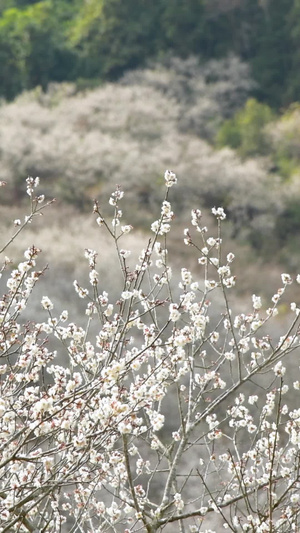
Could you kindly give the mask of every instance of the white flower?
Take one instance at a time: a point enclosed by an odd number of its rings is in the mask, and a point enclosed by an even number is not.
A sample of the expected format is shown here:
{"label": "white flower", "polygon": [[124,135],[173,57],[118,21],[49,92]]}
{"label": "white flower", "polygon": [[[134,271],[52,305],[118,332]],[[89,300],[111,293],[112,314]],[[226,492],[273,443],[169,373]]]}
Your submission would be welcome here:
{"label": "white flower", "polygon": [[251,323],[251,330],[253,331],[255,331],[262,325],[262,321],[260,320],[256,320]]}
{"label": "white flower", "polygon": [[231,272],[230,273],[230,268],[227,266],[223,266],[218,268],[218,273],[220,277],[226,277],[230,276]]}
{"label": "white flower", "polygon": [[190,272],[185,268],[182,268],[181,270],[181,274],[182,280],[185,285],[189,285],[192,281],[192,276]]}
{"label": "white flower", "polygon": [[214,288],[218,285],[216,281],[214,280],[205,280],[205,287],[209,290],[215,289]]}
{"label": "white flower", "polygon": [[37,417],[46,412],[47,411],[51,411],[53,406],[53,399],[51,398],[42,398],[42,399],[35,403],[32,408],[36,417]]}
{"label": "white flower", "polygon": [[223,220],[227,217],[226,216],[224,209],[222,207],[218,207],[218,208],[213,207],[212,210],[212,214],[216,216],[216,218],[221,219],[219,220]]}
{"label": "white flower", "polygon": [[133,226],[129,225],[123,225],[125,226],[121,226],[121,229],[124,234],[126,234],[130,232],[133,228]]}
{"label": "white flower", "polygon": [[130,299],[133,295],[134,294],[130,291],[123,291],[121,295],[121,297],[125,300]]}
{"label": "white flower", "polygon": [[178,510],[182,510],[184,507],[184,503],[182,499],[180,494],[178,493],[177,492],[174,496],[174,504]]}
{"label": "white flower", "polygon": [[253,307],[255,310],[259,310],[261,307],[262,306],[261,297],[257,296],[254,293],[252,296]]}
{"label": "white flower", "polygon": [[84,298],[89,294],[88,290],[81,287],[79,285],[77,281],[78,280],[74,280],[73,285],[76,291],[80,298]]}
{"label": "white flower", "polygon": [[155,411],[151,412],[148,413],[148,414],[150,418],[153,430],[154,431],[159,431],[163,427],[165,419],[164,415]]}
{"label": "white flower", "polygon": [[116,502],[113,502],[111,506],[111,507],[106,508],[106,510],[107,514],[111,517],[113,521],[117,521],[120,517],[121,515],[121,511],[118,506]]}
{"label": "white flower", "polygon": [[104,312],[104,315],[108,317],[112,315],[113,311],[113,306],[112,304],[108,304],[107,308]]}
{"label": "white flower", "polygon": [[50,299],[46,296],[43,296],[41,303],[44,309],[51,310],[54,308],[53,304]]}
{"label": "white flower", "polygon": [[233,352],[226,352],[225,351],[224,356],[227,360],[231,361],[235,360],[236,356]]}
{"label": "white flower", "polygon": [[178,308],[177,304],[170,304],[169,309],[170,314],[169,316],[169,320],[172,320],[170,321],[175,322],[179,319],[181,315],[179,311],[178,312]]}
{"label": "white flower", "polygon": [[291,495],[290,500],[292,504],[294,504],[298,502],[299,501],[300,495],[296,493],[295,493]]}
{"label": "white flower", "polygon": [[151,231],[153,231],[154,233],[158,233],[157,232],[159,228],[160,222],[157,220],[155,221],[151,224]]}
{"label": "white flower", "polygon": [[274,370],[275,375],[279,376],[283,376],[285,374],[286,370],[285,366],[284,368],[281,361],[280,361],[275,365]]}
{"label": "white flower", "polygon": [[120,222],[118,218],[113,218],[112,221],[112,226],[115,227],[119,226]]}
{"label": "white flower", "polygon": [[174,214],[171,210],[171,206],[170,202],[166,201],[163,201],[161,211],[161,213],[165,220],[167,220],[165,219],[171,220]]}
{"label": "white flower", "polygon": [[67,320],[68,318],[68,312],[69,311],[66,310],[62,311],[62,312],[60,316],[60,320],[63,322]]}
{"label": "white flower", "polygon": [[97,271],[93,269],[89,274],[90,281],[91,285],[97,285],[98,281],[98,275]]}
{"label": "white flower", "polygon": [[159,235],[162,235],[169,232],[171,228],[170,224],[166,223],[162,223],[160,227]]}
{"label": "white flower", "polygon": [[258,401],[258,396],[256,395],[251,395],[253,396],[249,396],[248,401],[251,405],[252,405]]}
{"label": "white flower", "polygon": [[297,306],[295,302],[292,302],[290,305],[291,310],[296,313],[296,314],[298,317],[300,313],[300,309]]}
{"label": "white flower", "polygon": [[122,434],[126,434],[131,433],[132,429],[132,426],[130,422],[128,421],[123,421],[118,424],[118,431]]}
{"label": "white flower", "polygon": [[214,331],[210,336],[210,341],[213,343],[217,343],[219,339],[219,333],[216,331]]}
{"label": "white flower", "polygon": [[215,246],[216,242],[216,240],[212,237],[211,237],[207,239],[207,244],[211,247]]}
{"label": "white flower", "polygon": [[177,183],[177,178],[175,173],[169,170],[166,170],[164,177],[165,179],[165,183],[168,188],[173,186],[173,185]]}
{"label": "white flower", "polygon": [[290,275],[286,273],[282,273],[281,276],[281,277],[283,284],[288,285],[286,284],[290,284],[292,283],[292,279]]}

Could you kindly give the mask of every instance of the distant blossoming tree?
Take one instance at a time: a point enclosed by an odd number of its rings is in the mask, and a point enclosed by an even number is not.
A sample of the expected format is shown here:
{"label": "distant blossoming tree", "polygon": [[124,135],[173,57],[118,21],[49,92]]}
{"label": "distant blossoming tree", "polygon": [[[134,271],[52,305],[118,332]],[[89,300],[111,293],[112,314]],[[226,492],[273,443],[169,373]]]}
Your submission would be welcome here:
{"label": "distant blossoming tree", "polygon": [[[24,260],[16,266],[5,255],[1,273],[7,288],[0,302],[0,521],[2,532],[155,532],[159,531],[202,532],[229,530],[235,532],[292,532],[300,529],[300,445],[299,374],[287,382],[288,355],[299,349],[298,330],[300,309],[291,302],[291,318],[285,334],[273,340],[267,333],[268,324],[276,315],[278,306],[293,280],[286,272],[269,308],[264,309],[260,296],[253,295],[248,312],[236,313],[231,309],[229,297],[236,280],[232,271],[233,253],[223,254],[221,229],[226,215],[221,206],[211,209],[217,221],[216,235],[209,237],[198,208],[191,210],[191,228],[184,230],[184,245],[194,247],[197,264],[196,275],[183,266],[176,283],[167,249],[167,238],[174,216],[169,199],[170,188],[177,182],[174,172],[165,171],[166,193],[159,218],[151,225],[152,235],[136,260],[122,246],[123,237],[134,229],[130,224],[121,224],[123,191],[118,187],[108,200],[113,212],[112,220],[105,219],[98,201],[93,205],[99,231],[108,231],[115,244],[122,286],[118,300],[112,302],[97,271],[97,251],[85,249],[89,270],[89,288],[74,281],[75,292],[86,301],[86,327],[69,321],[70,310],[56,311],[50,297],[44,296],[41,303],[44,317],[40,323],[22,320],[22,310],[30,308],[31,294],[43,271],[36,270],[36,260],[40,250],[33,246],[25,251]],[[0,252],[6,253],[10,243],[49,203],[35,193],[39,179],[27,178],[27,187],[32,209],[24,221],[15,220],[16,231]],[[68,363],[62,364],[62,353]]]}

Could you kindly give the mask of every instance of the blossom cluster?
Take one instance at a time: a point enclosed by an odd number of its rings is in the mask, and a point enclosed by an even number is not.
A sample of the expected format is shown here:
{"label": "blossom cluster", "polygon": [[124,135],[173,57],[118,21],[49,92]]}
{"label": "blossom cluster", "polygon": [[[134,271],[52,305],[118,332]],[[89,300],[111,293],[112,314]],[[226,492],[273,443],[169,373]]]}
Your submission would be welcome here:
{"label": "blossom cluster", "polygon": [[[72,309],[59,310],[48,295],[42,296],[40,321],[23,321],[22,312],[29,309],[33,290],[44,270],[36,269],[40,249],[32,246],[25,251],[24,258],[17,266],[5,256],[1,273],[6,285],[0,304],[0,522],[2,531],[64,531],[110,532],[161,531],[168,525],[192,532],[211,531],[211,523],[217,524],[217,531],[296,531],[300,518],[300,447],[299,376],[288,380],[290,356],[298,358],[299,308],[292,301],[290,323],[285,333],[271,339],[268,328],[293,282],[291,274],[282,274],[281,285],[267,307],[260,296],[253,294],[247,311],[236,312],[232,294],[235,284],[233,252],[222,254],[222,224],[226,216],[223,208],[212,208],[216,223],[210,237],[199,208],[191,210],[191,227],[184,230],[184,244],[195,249],[194,264],[184,265],[177,272],[168,253],[166,235],[172,231],[173,212],[168,197],[170,187],[177,182],[175,174],[167,170],[165,177],[167,188],[159,219],[151,225],[152,237],[135,259],[119,244],[133,228],[130,224],[119,225],[107,223],[97,202],[94,207],[100,234],[106,230],[114,241],[122,286],[118,299],[114,301],[103,286],[97,268],[98,252],[89,248],[83,252],[88,264],[87,288],[75,280],[73,284],[78,297],[84,300],[85,316],[81,326],[72,321]],[[119,206],[124,194],[118,186],[108,202],[114,210],[113,221],[123,216]],[[32,191],[39,183],[30,179],[31,210],[27,222],[45,205]]]}

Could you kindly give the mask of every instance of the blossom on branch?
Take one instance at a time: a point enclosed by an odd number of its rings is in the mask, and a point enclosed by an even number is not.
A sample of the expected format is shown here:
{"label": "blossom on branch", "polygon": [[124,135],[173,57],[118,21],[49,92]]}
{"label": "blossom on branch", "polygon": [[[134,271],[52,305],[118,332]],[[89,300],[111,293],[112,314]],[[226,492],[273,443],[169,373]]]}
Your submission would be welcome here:
{"label": "blossom on branch", "polygon": [[[191,228],[184,229],[183,242],[195,256],[187,259],[185,251],[175,260],[167,245],[174,216],[169,198],[170,188],[178,181],[173,171],[165,171],[165,195],[144,247],[139,254],[120,245],[134,229],[130,224],[120,225],[122,213],[118,206],[124,194],[118,186],[108,201],[114,212],[112,230],[95,200],[96,221],[113,241],[120,276],[112,273],[117,297],[110,293],[96,267],[98,252],[90,248],[85,249],[87,278],[92,286],[90,292],[74,280],[75,297],[84,299],[81,320],[74,319],[74,306],[57,310],[49,296],[42,296],[37,322],[32,294],[44,270],[36,270],[40,250],[34,246],[28,247],[19,265],[4,256],[1,274],[5,272],[5,292],[0,299],[0,524],[3,532],[42,531],[46,533],[77,531],[98,533],[178,530],[195,532],[224,530],[287,533],[297,530],[300,518],[299,495],[300,446],[298,361],[300,316],[295,294],[284,320],[289,321],[285,331],[280,331],[275,317],[282,298],[288,298],[292,277],[284,272],[281,277],[281,286],[266,307],[262,298],[254,294],[239,313],[239,300],[231,300],[235,284],[234,253],[223,253],[222,228],[226,215],[221,207],[211,209],[216,219],[211,235],[201,221],[204,216],[197,205],[191,210]],[[24,226],[48,205],[41,196],[33,197],[40,180],[27,178],[27,191],[30,197],[30,208]],[[15,233],[2,248],[3,253],[24,227],[16,223]]]}

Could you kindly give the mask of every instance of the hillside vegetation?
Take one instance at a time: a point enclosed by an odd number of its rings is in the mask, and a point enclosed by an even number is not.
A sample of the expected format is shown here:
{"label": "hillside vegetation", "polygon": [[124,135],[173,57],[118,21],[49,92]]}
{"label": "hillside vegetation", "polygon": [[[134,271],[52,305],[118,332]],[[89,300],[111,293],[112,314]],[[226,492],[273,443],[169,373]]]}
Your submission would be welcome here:
{"label": "hillside vegetation", "polygon": [[151,60],[166,58],[171,54],[184,59],[194,54],[203,61],[225,58],[231,52],[250,65],[253,78],[256,82],[255,97],[277,109],[300,99],[299,74],[299,20],[300,0],[166,0],[148,2],[144,0],[33,0],[2,0],[0,8],[0,96],[10,100],[24,90],[29,90],[39,85],[45,90],[52,81],[72,81],[81,86],[95,85],[101,81],[118,79],[127,71],[145,66]]}
{"label": "hillside vegetation", "polygon": [[[253,85],[247,65],[234,56],[202,64],[195,58],[186,60],[174,59],[155,65],[150,69],[139,70],[128,73],[118,82],[105,84],[97,88],[79,92],[74,84],[51,84],[46,94],[39,88],[21,95],[13,102],[0,106],[0,179],[9,182],[2,195],[2,202],[21,201],[24,175],[42,176],[45,193],[84,210],[88,209],[92,200],[109,194],[111,187],[120,184],[127,190],[126,201],[132,207],[135,225],[146,229],[157,206],[162,168],[174,168],[180,178],[174,200],[178,219],[186,220],[189,205],[209,209],[214,205],[224,205],[229,215],[231,236],[243,244],[251,245],[256,255],[283,260],[292,269],[297,263],[297,254],[291,251],[294,245],[294,236],[300,227],[297,146],[294,133],[299,113],[296,105],[279,119],[266,105],[249,98]],[[289,173],[284,171],[287,167],[286,160],[290,165]]]}
{"label": "hillside vegetation", "polygon": [[92,199],[105,197],[117,183],[127,190],[125,203],[132,208],[133,222],[143,230],[147,230],[157,205],[164,168],[173,168],[181,179],[175,194],[176,222],[185,223],[191,203],[205,210],[221,204],[228,212],[227,237],[244,250],[245,265],[260,261],[282,263],[292,271],[298,268],[297,236],[300,230],[299,187],[299,139],[298,28],[299,0],[261,1],[255,0],[197,0],[147,3],[142,0],[123,2],[119,0],[42,0],[3,0],[0,9],[0,97],[0,179],[8,183],[1,197],[1,203],[22,202],[24,195],[24,176],[41,176],[45,193],[82,211],[89,209]]}

